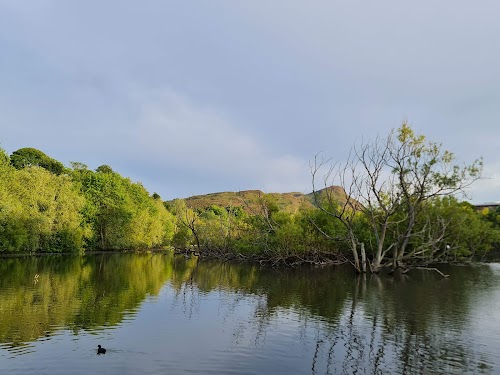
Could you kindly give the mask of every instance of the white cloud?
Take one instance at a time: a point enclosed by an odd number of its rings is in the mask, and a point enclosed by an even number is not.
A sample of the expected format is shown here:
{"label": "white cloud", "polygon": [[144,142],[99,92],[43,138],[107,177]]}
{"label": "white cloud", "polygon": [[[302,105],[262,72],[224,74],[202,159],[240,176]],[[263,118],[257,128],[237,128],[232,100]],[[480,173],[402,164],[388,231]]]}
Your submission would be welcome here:
{"label": "white cloud", "polygon": [[132,97],[140,101],[141,114],[138,121],[138,128],[133,131],[137,134],[137,146],[142,150],[146,159],[155,160],[166,167],[179,166],[190,173],[195,172],[211,175],[215,179],[219,178],[229,182],[228,189],[243,190],[251,187],[247,185],[250,180],[253,187],[269,191],[287,191],[308,189],[307,164],[303,161],[290,155],[277,154],[262,147],[264,143],[255,138],[224,111],[197,105],[188,98],[169,90],[138,95],[133,93]]}
{"label": "white cloud", "polygon": [[478,204],[495,201],[496,202],[500,202],[500,161],[495,163],[491,163],[485,166],[483,173],[483,179],[476,181],[470,189],[469,193],[471,202]]}

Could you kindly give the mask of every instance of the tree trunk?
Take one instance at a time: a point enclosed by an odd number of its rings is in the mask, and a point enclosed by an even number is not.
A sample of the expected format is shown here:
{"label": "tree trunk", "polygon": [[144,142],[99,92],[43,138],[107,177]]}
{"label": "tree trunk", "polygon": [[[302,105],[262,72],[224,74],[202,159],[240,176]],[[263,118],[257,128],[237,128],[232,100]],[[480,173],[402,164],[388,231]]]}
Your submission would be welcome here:
{"label": "tree trunk", "polygon": [[371,265],[371,272],[374,273],[379,273],[380,271],[381,266],[383,258],[382,255],[382,251],[377,251],[377,252],[375,255]]}
{"label": "tree trunk", "polygon": [[354,259],[354,263],[355,269],[357,273],[361,273],[361,271],[359,261],[359,257],[358,255],[356,241],[353,239],[351,239],[351,245]]}
{"label": "tree trunk", "polygon": [[363,273],[366,273],[366,256],[364,243],[361,243],[360,247],[361,255],[361,259],[362,263],[361,265],[361,269]]}
{"label": "tree trunk", "polygon": [[377,249],[376,253],[372,262],[372,269],[371,267],[372,272],[377,273],[380,271],[380,268],[383,258],[384,251],[383,251],[386,233],[387,231],[387,222],[385,222],[382,226],[380,233],[380,235],[377,242]]}
{"label": "tree trunk", "polygon": [[100,226],[100,234],[101,250],[104,250],[105,248],[105,229],[103,224],[101,221]]}

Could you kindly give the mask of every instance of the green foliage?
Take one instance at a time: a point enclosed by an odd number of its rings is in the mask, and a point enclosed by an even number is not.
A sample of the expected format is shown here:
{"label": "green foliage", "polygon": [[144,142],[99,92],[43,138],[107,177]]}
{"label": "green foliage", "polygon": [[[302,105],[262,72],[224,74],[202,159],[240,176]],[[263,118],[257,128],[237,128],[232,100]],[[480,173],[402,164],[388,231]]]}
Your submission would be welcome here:
{"label": "green foliage", "polygon": [[494,210],[491,210],[487,208],[482,211],[481,212],[481,216],[486,220],[491,223],[494,228],[496,228],[500,229],[500,207],[499,207]]}
{"label": "green foliage", "polygon": [[[437,241],[438,247],[431,249],[436,252],[433,256],[435,258],[438,256],[445,259],[453,258],[476,257],[480,258],[487,254],[493,247],[495,243],[500,243],[500,230],[489,221],[489,216],[477,211],[469,204],[465,202],[458,202],[454,197],[447,197],[434,200],[428,210],[433,216],[432,221],[434,224],[432,232],[439,234],[443,233],[443,240]],[[439,221],[446,223],[446,228],[440,230],[438,225]]]}
{"label": "green foliage", "polygon": [[296,212],[304,204],[312,207],[309,197],[301,193],[275,193],[265,194],[259,190],[249,190],[245,191],[212,193],[190,197],[185,199],[187,206],[195,210],[204,210],[214,205],[226,208],[226,210],[233,209],[241,209],[251,216],[256,214],[260,211],[263,196],[273,197],[280,210],[283,210],[292,213]]}
{"label": "green foliage", "polygon": [[0,167],[9,165],[10,163],[10,159],[7,153],[4,149],[0,147]]}
{"label": "green foliage", "polygon": [[[371,269],[377,272],[383,267],[390,266],[394,269],[406,263],[415,262],[433,262],[444,255],[437,250],[447,246],[444,240],[455,219],[449,209],[439,210],[440,197],[451,197],[461,193],[481,176],[482,160],[478,159],[469,165],[460,166],[456,163],[454,155],[439,144],[429,141],[422,135],[417,135],[405,121],[400,128],[391,131],[387,137],[373,140],[355,147],[346,164],[331,167],[325,176],[325,180],[332,178],[334,182],[340,182],[353,198],[349,204],[339,206],[328,195],[326,202],[316,199],[317,204],[333,220],[341,221],[348,230],[355,268],[359,272],[363,272],[360,266],[358,247],[363,242],[372,254]],[[326,163],[322,162],[313,169],[313,181],[317,171]],[[471,227],[476,217],[470,215]],[[485,229],[484,223],[479,223],[480,229]],[[353,199],[360,199],[359,204]]]}
{"label": "green foliage", "polygon": [[100,165],[96,170],[96,172],[105,173],[115,173],[109,165]]}
{"label": "green foliage", "polygon": [[90,171],[83,163],[72,163],[73,169],[67,174],[61,174],[63,166],[37,149],[25,148],[14,152],[9,160],[4,151],[0,148],[0,252],[55,252],[103,249],[143,249],[170,245],[174,234],[174,219],[172,214],[166,210],[161,200],[152,198],[141,184],[132,182],[116,173],[108,166],[104,165],[98,168],[96,172]]}
{"label": "green foliage", "polygon": [[88,170],[88,166],[87,165],[80,162],[70,162],[70,164],[73,170],[76,171],[83,171]]}
{"label": "green foliage", "polygon": [[101,166],[96,173],[85,169],[74,170],[73,177],[78,183],[87,203],[84,212],[85,222],[91,226],[93,235],[87,243],[87,248],[112,249],[134,249],[149,248],[167,245],[172,239],[174,232],[173,218],[160,201],[151,197],[141,184],[132,182],[128,179],[122,177],[108,168]]}
{"label": "green foliage", "polygon": [[68,176],[57,176],[39,167],[27,167],[20,170],[12,168],[4,169],[0,189],[0,251],[7,252],[34,252],[47,251],[51,252],[70,251],[78,251],[81,247],[85,233],[81,226],[80,210],[83,206],[83,199],[75,188]]}
{"label": "green foliage", "polygon": [[[364,242],[368,255],[374,257],[379,249],[379,243],[401,245],[407,237],[406,250],[399,259],[411,256],[420,259],[448,260],[474,256],[481,257],[500,241],[500,211],[475,212],[471,206],[440,195],[458,188],[464,179],[473,178],[480,170],[479,164],[465,168],[443,166],[453,162],[453,155],[426,141],[424,137],[415,135],[408,126],[402,125],[396,138],[403,146],[402,163],[391,168],[392,173],[398,175],[392,190],[384,190],[389,184],[381,180],[376,205],[364,205],[349,197],[341,187],[329,187],[310,197],[300,193],[266,194],[259,191],[232,193],[219,193],[182,200],[163,202],[157,193],[150,195],[142,185],[120,175],[107,165],[102,165],[93,171],[82,163],[72,162],[72,169],[62,174],[62,165],[38,150],[29,148],[21,149],[12,154],[11,159],[0,147],[0,252],[54,252],[92,250],[146,249],[166,246],[224,257],[242,257],[292,264],[299,262],[321,262],[341,256],[350,256],[353,238],[359,243]],[[423,174],[430,185],[417,185]],[[334,214],[340,213],[348,220],[333,220]],[[380,228],[386,226],[382,241]]]}
{"label": "green foliage", "polygon": [[[26,258],[22,257],[2,259],[0,266],[2,298],[0,300],[0,342],[20,345],[50,335],[65,324],[76,333],[82,329],[91,330],[99,327],[118,325],[130,311],[136,309],[148,295],[158,295],[161,288],[168,279],[173,277],[173,258],[161,255],[153,257],[149,254],[128,256],[123,254],[101,254],[101,255],[81,257],[64,257],[50,256]],[[39,276],[34,280],[34,274]]]}
{"label": "green foliage", "polygon": [[30,166],[38,166],[43,168],[54,174],[59,175],[64,172],[64,165],[58,161],[51,158],[41,151],[34,148],[21,148],[16,151],[11,155],[10,160],[11,164],[17,169],[21,169]]}
{"label": "green foliage", "polygon": [[194,236],[189,224],[196,221],[197,216],[194,211],[188,208],[184,200],[180,199],[176,199],[170,202],[165,202],[165,207],[168,207],[168,211],[174,216],[174,231],[171,242],[172,246],[177,249],[185,249],[194,244]]}

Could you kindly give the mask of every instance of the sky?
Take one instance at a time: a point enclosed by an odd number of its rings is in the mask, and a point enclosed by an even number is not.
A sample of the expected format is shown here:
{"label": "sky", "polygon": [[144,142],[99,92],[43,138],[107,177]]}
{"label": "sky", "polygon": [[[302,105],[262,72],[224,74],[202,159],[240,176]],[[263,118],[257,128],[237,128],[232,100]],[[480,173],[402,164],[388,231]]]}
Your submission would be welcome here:
{"label": "sky", "polygon": [[497,0],[344,1],[330,0],[258,0],[246,1],[224,0],[106,0],[0,0],[0,146],[10,153],[22,147],[35,147],[68,166],[73,161],[84,163],[93,169],[106,163],[122,175],[143,183],[150,193],[157,192],[165,200],[215,192],[259,189],[265,192],[311,192],[310,163],[318,153],[337,162],[345,161],[353,144],[387,134],[407,119],[414,130],[454,153],[460,163],[469,164],[481,156],[484,160],[484,178],[471,186],[468,199],[475,204],[500,200],[500,4]]}

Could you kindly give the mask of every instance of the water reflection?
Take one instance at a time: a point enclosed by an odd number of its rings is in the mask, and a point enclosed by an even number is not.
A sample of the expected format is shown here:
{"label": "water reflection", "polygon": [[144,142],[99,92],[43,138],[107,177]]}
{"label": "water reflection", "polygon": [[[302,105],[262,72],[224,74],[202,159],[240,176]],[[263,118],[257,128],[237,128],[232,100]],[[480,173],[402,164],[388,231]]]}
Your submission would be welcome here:
{"label": "water reflection", "polygon": [[[356,276],[349,267],[311,267],[292,269],[267,269],[254,265],[201,261],[165,254],[104,254],[84,257],[55,256],[0,259],[0,350],[7,350],[11,356],[29,356],[44,346],[67,340],[67,331],[74,337],[81,335],[113,330],[152,331],[142,344],[146,348],[165,347],[166,352],[144,361],[154,374],[173,369],[204,373],[219,373],[224,362],[224,372],[245,373],[310,373],[314,374],[451,373],[491,373],[500,370],[500,359],[496,353],[500,323],[490,316],[500,307],[500,270],[497,266],[452,267],[444,271],[452,276],[445,280],[437,274],[415,270],[409,274],[390,277],[371,275]],[[200,354],[186,363],[179,359],[189,356],[192,349]],[[157,318],[143,320],[136,317],[141,311]]]}
{"label": "water reflection", "polygon": [[171,259],[162,256],[121,254],[102,255],[84,257],[52,256],[0,259],[0,268],[0,342],[11,347],[22,347],[31,341],[51,336],[61,328],[70,328],[76,335],[80,329],[89,330],[115,326],[121,322],[125,316],[133,313],[148,294],[157,294],[162,286],[172,273]]}
{"label": "water reflection", "polygon": [[223,264],[215,262],[206,262],[201,266],[192,270],[189,284],[184,284],[179,287],[185,297],[188,285],[192,298],[196,298],[192,285],[205,292],[219,288],[252,294],[261,297],[255,307],[253,327],[247,327],[248,331],[254,331],[256,346],[270,325],[281,319],[298,321],[303,325],[301,332],[315,330],[311,368],[311,373],[385,373],[389,371],[401,373],[490,373],[493,367],[498,367],[498,361],[475,349],[485,338],[475,336],[470,322],[489,318],[476,311],[477,316],[472,316],[475,303],[484,303],[498,286],[499,276],[488,266],[453,267],[445,271],[453,276],[445,280],[437,274],[416,270],[410,274],[387,277],[372,275],[354,276],[349,268],[262,269],[256,266]]}

